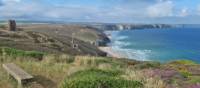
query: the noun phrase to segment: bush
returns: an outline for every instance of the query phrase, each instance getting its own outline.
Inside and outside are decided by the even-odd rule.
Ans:
[[[78,72],[71,76],[62,83],[61,88],[142,88],[143,84],[137,81],[127,80],[126,80],[119,77],[118,77],[120,74],[120,72],[114,71],[106,71],[95,69],[89,69],[91,70],[87,70]]]
[[[181,73],[181,74],[184,78],[188,78],[189,76],[193,76],[192,75],[190,72],[184,71],[179,72]]]

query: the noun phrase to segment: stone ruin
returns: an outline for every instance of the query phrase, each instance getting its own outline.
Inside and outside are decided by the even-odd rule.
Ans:
[[[71,45],[72,43],[72,48],[77,49],[78,49],[79,45],[75,43],[75,41],[72,37]]]
[[[15,20],[9,20],[8,23],[8,30],[11,31],[17,31],[16,28],[16,24]]]
[[[75,34],[76,33],[72,33],[72,41],[71,39],[72,48],[77,49],[79,48],[79,44],[76,43],[74,38]]]

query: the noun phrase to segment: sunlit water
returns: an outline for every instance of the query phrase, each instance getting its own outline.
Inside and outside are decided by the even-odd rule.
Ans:
[[[144,60],[142,61],[149,60],[155,61],[166,62],[176,60],[185,59],[192,60],[197,62],[200,63],[200,28],[175,28],[171,29],[165,29],[163,30],[159,29],[155,29],[135,30],[128,30],[122,31],[106,32],[112,35],[111,42],[112,40],[111,45],[113,50],[118,52],[123,53],[124,57],[126,57],[131,59]]]

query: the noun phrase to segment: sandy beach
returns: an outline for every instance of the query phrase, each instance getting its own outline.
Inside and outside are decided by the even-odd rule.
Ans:
[[[108,47],[99,47],[99,49],[105,52],[106,52],[108,57],[121,58],[123,58],[123,55],[120,53],[116,51],[113,51],[111,47],[107,46]]]

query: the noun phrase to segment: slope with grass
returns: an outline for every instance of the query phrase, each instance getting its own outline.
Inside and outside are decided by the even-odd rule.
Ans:
[[[16,64],[35,77],[34,81],[39,84],[44,88],[199,88],[200,78],[200,65],[193,62],[184,60],[185,61],[175,61],[170,63],[162,64],[155,62],[143,62],[126,59],[119,59],[104,57],[79,56],[74,56],[63,54],[55,54],[57,55],[52,54],[28,51],[18,50],[10,48],[4,48],[4,50],[1,49],[0,56],[0,65],[4,63],[9,63],[11,62]],[[15,88],[17,84],[14,79],[7,79],[8,77],[5,71],[0,67],[0,88]],[[32,83],[26,84],[26,88],[36,88]],[[41,54],[43,59],[39,59]]]
[[[86,27],[81,26],[65,25],[53,25],[47,24],[39,25],[41,24],[34,25],[30,25],[26,24],[28,25],[21,25],[17,28],[21,30],[19,31],[14,32],[10,31],[6,31],[5,28],[0,28],[0,46],[3,47],[10,47],[19,49],[26,50],[30,51],[31,50],[43,52],[52,53],[58,53],[58,54],[62,53],[66,53],[72,55],[82,55],[101,56],[105,56],[106,54],[100,50],[94,45],[91,44],[91,42],[94,42],[99,39],[102,40],[107,39],[102,33]],[[77,34],[75,35],[74,36],[74,44],[78,44],[78,46],[77,48],[73,48],[72,39],[72,34]]]

